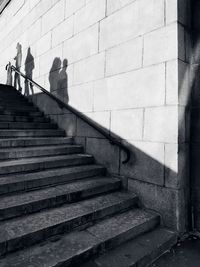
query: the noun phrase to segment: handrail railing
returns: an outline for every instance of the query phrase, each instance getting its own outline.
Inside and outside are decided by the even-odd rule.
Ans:
[[[125,160],[122,161],[123,164],[127,163],[130,159],[130,151],[128,147],[123,144],[115,138],[112,137],[107,131],[103,129],[90,119],[77,110],[71,106],[67,104],[61,100],[45,89],[40,85],[31,79],[29,78],[15,67],[9,62],[9,63],[6,67],[7,73],[8,71],[8,77],[10,74],[12,77],[12,71],[16,72],[26,80],[33,84],[34,86],[38,87],[41,91],[47,95],[52,99],[56,101],[59,106],[59,107],[64,108],[75,114],[78,117],[84,121],[97,131],[107,139],[109,140],[112,145],[115,145],[119,147],[126,153],[126,157]],[[8,79],[9,80],[12,80],[11,76],[10,79],[9,79],[9,76]]]

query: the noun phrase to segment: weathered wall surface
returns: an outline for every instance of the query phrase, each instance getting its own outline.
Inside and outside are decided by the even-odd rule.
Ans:
[[[185,218],[184,186],[182,182],[185,164],[179,165],[186,160],[185,129],[182,122],[178,122],[179,114],[185,110],[185,97],[179,98],[178,85],[179,72],[185,71],[187,55],[186,46],[178,45],[178,40],[184,42],[185,34],[182,22],[178,23],[177,0],[171,0],[35,0],[12,0],[10,4],[0,18],[1,37],[0,44],[0,78],[3,83],[6,79],[4,70],[6,63],[16,55],[16,45],[18,41],[22,46],[22,53],[23,71],[29,45],[34,59],[33,79],[46,88],[92,119],[128,145],[132,152],[131,161],[126,165],[121,165],[121,159],[124,155],[117,147],[113,147],[106,140],[80,120],[73,115],[61,110],[53,103],[43,95],[35,95],[34,100],[39,106],[65,129],[67,134],[77,136],[77,141],[83,143],[87,151],[95,155],[97,160],[107,166],[110,172],[129,178],[129,188],[138,193],[145,206],[156,210],[162,214],[165,225],[181,231],[185,229]],[[59,83],[60,67],[65,78],[63,82]],[[68,69],[62,68],[62,62],[66,58],[68,62]],[[184,143],[183,149],[179,150],[179,142]],[[183,157],[182,162],[178,160],[179,156]],[[177,174],[181,168],[181,175]]]

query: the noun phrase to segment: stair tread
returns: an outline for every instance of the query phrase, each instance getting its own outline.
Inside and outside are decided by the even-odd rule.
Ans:
[[[33,141],[38,140],[49,140],[47,141],[54,140],[62,140],[64,139],[69,140],[67,139],[72,139],[72,137],[60,136],[62,137],[55,137],[51,136],[53,137],[35,137],[37,138],[33,137],[22,137],[17,139],[17,140],[14,138],[6,138],[0,139],[0,143],[2,141],[18,141],[20,140],[27,141],[31,140],[29,141],[35,140]]]
[[[61,195],[69,194],[74,192],[78,192],[90,189],[91,190],[97,187],[115,183],[119,182],[119,179],[110,177],[106,177],[102,176],[103,177],[97,177],[87,178],[83,180],[74,181],[69,183],[46,188],[28,192],[15,194],[9,196],[1,197],[0,198],[0,210],[6,209],[7,208],[19,206],[25,204],[30,203],[49,198],[54,197]]]
[[[52,145],[38,146],[26,147],[22,147],[12,148],[14,147],[8,148],[1,148],[0,146],[0,153],[3,152],[13,152],[24,151],[41,150],[56,149],[73,148],[78,148],[82,147],[81,145],[71,144],[66,144],[64,145]]]
[[[75,203],[63,205],[64,206],[43,211],[22,217],[16,218],[0,223],[0,243],[13,239],[33,233],[35,233],[43,229],[55,226],[67,221],[71,221],[75,218],[90,214],[98,210],[102,210],[122,202],[130,200],[136,197],[135,195],[130,193],[125,192],[115,192],[107,195],[99,196],[86,200]]]
[[[51,267],[58,266],[59,263],[64,263],[69,264],[76,261],[80,259],[76,259],[86,253],[88,256],[90,252],[98,249],[103,244],[113,238],[116,238],[130,231],[131,229],[136,228],[143,224],[147,223],[155,218],[157,216],[150,212],[139,209],[134,209],[123,213],[116,215],[97,223],[93,226],[89,227],[83,231],[78,231],[67,234],[61,236],[59,240],[50,241],[50,240],[39,245],[36,245],[32,247],[9,255],[3,259],[0,260],[0,265],[3,267],[14,266],[19,267],[23,267],[31,265],[33,267],[42,266],[46,266]],[[81,266],[78,264],[75,266]],[[98,230],[101,229],[101,232]]]
[[[7,132],[5,133],[10,132],[27,132],[25,131],[32,132],[39,131],[50,132],[48,131],[53,132],[63,132],[63,130],[57,129],[1,129],[1,132]]]
[[[0,148],[19,147],[26,147],[37,146],[50,145],[48,146],[55,145],[59,145],[64,144],[62,145],[69,144],[74,144],[73,139],[72,137],[62,137],[56,136],[58,137],[20,137],[16,139],[17,138],[6,138],[0,139]]]
[[[174,245],[177,241],[177,235],[173,232],[167,229],[161,227],[136,238],[128,242],[121,245],[113,250],[109,251],[93,260],[85,264],[81,265],[81,267],[110,267],[112,266],[117,267],[140,266],[145,266],[150,263]],[[138,263],[142,263],[141,265]]]
[[[36,180],[41,179],[43,179],[47,177],[51,177],[61,175],[61,174],[64,175],[75,174],[73,173],[84,171],[96,169],[103,169],[105,168],[99,165],[91,164],[93,165],[85,165],[81,166],[56,168],[40,171],[28,173],[18,174],[13,174],[0,176],[0,185],[8,184],[11,183],[15,183],[25,181],[30,181],[36,179]]]
[[[20,165],[23,164],[23,165],[33,163],[40,163],[44,161],[46,162],[50,161],[61,160],[73,158],[86,158],[91,157],[93,156],[86,154],[82,154],[80,153],[78,154],[65,155],[51,156],[39,157],[25,158],[21,159],[13,160],[0,161],[0,168],[4,167]]]

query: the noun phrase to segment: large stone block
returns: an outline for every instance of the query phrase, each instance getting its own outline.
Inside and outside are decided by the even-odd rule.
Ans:
[[[98,53],[98,39],[99,29],[98,24],[95,24],[95,25],[80,33],[76,35],[72,38],[64,42],[63,53],[64,57],[67,57],[69,63],[73,63],[81,59],[83,59]]]
[[[41,18],[37,20],[29,29],[29,30],[31,33],[29,36],[28,34],[29,42],[30,45],[34,43],[38,40],[40,39],[41,35]]]
[[[124,143],[129,147],[131,152],[131,156],[130,161],[126,164],[121,164],[120,170],[120,174],[124,176],[133,178],[141,181],[145,181],[153,184],[164,185],[164,144],[160,143],[146,142],[128,141]],[[124,159],[125,155],[123,151],[121,158]]]
[[[178,24],[178,58],[182,60],[182,61],[186,61],[186,44],[185,29],[182,25]]]
[[[181,143],[188,142],[189,140],[189,136],[187,136],[187,128],[185,127],[190,127],[190,125],[186,125],[186,119],[188,119],[187,113],[188,113],[187,107],[186,109],[184,106],[179,106],[178,109],[178,139],[179,143]]]
[[[56,47],[55,46],[61,43],[65,40],[71,38],[73,34],[73,17],[71,17],[65,20],[53,29],[52,34],[52,47]]]
[[[33,13],[32,16],[33,20],[35,17],[35,21],[36,20],[45,14],[49,14],[46,12],[49,11],[52,6],[52,5],[51,1],[42,0],[37,4],[39,5],[36,5],[34,9],[33,8],[31,13]],[[52,13],[50,13],[51,15],[52,17]],[[47,21],[47,16],[46,19]]]
[[[107,83],[108,79],[100,79],[102,80],[95,81],[94,84],[94,107],[93,105],[94,111],[101,111],[108,110],[109,108],[109,98],[108,87]]]
[[[116,146],[110,144],[108,140],[104,139],[94,138],[87,138],[86,143],[86,152],[91,154],[94,155],[95,158],[97,162],[101,164],[107,168],[108,172],[116,174],[120,173],[119,172],[119,148]]]
[[[163,107],[149,108],[145,109],[145,113],[144,132],[144,140],[149,141],[162,142],[173,143],[177,143],[178,141],[178,108],[175,106],[167,106]],[[171,122],[169,123],[166,122]]]
[[[69,88],[69,104],[81,112],[90,111],[92,111],[93,107],[93,83],[91,82],[92,83],[88,83],[81,85],[74,86]]]
[[[85,0],[66,0],[65,13],[65,17],[68,17],[72,15],[80,9],[85,5]]]
[[[184,232],[186,229],[186,216],[184,196],[184,192],[182,191],[167,188],[149,184],[150,183],[143,183],[137,180],[129,179],[129,189],[136,193],[144,206],[147,208],[153,209],[161,214],[162,222],[164,225],[177,231]]]
[[[155,106],[159,106],[164,104],[165,98],[165,67],[163,63],[159,65],[150,67],[151,68],[146,68],[107,78],[106,83],[103,85],[106,86],[108,92],[106,92],[108,100],[109,109],[113,110],[116,109],[125,109],[138,107]]]
[[[56,102],[46,95],[42,93],[40,93],[35,96],[36,98],[35,100],[37,105],[45,114],[50,115],[62,115],[64,110],[58,106],[58,104]]]
[[[100,22],[100,50],[104,50],[110,47],[114,46],[138,35],[139,34],[139,30],[137,20],[139,19],[138,8],[137,2],[135,2],[129,6],[122,9],[120,11],[113,14]]]
[[[104,69],[105,53],[99,53],[99,54],[92,56],[86,59],[80,61],[74,64],[74,85],[84,83],[95,80],[100,79],[104,77]]]
[[[136,140],[142,140],[143,130],[143,113],[144,113],[143,109],[130,109],[128,110],[112,111],[111,114],[111,134],[123,139]]]
[[[168,61],[166,64],[166,104],[169,105],[174,105],[178,104],[178,61],[176,60],[171,60],[173,61]]]
[[[171,23],[175,21],[177,21],[178,17],[178,7],[177,0],[166,0],[166,22],[167,24]]]
[[[109,128],[108,130],[110,123],[110,116],[109,112],[100,112],[96,113],[90,112],[86,112],[88,113],[84,113],[85,116],[98,126],[103,129],[107,131],[108,134],[109,132]],[[77,136],[80,137],[85,137],[100,138],[104,138],[104,137],[100,132],[96,130],[87,123],[84,121],[80,119],[77,119]]]
[[[65,1],[63,0],[61,0],[46,13],[44,15],[42,18],[42,34],[44,34],[51,30],[52,29],[57,25],[64,20],[65,5]]]
[[[191,1],[189,0],[179,0],[177,1],[178,7],[178,20],[180,23],[189,27],[191,22]],[[196,2],[198,2],[197,0]]]
[[[171,60],[176,59],[178,55],[177,32],[177,25],[178,24],[174,23],[170,25],[159,29],[148,34],[144,36],[144,64],[145,66]]]
[[[48,52],[41,56],[40,57],[39,62],[40,60],[40,75],[49,74],[49,72],[50,72],[55,58],[59,58],[62,59],[62,45],[60,45],[56,47],[48,51]]]
[[[136,0],[107,0],[107,15],[109,15],[117,10],[121,9],[121,8],[130,3]]]
[[[123,44],[110,49],[106,52],[106,75],[108,76],[113,75],[119,73],[125,72],[136,69],[140,68],[142,65],[143,42],[143,41],[141,37],[135,39],[128,42],[124,43]]]
[[[104,0],[98,1],[100,0],[95,0],[88,2],[88,4],[84,7],[76,12],[74,19],[74,32],[76,33],[81,31],[96,23],[101,20],[105,17],[106,7],[106,1]]]
[[[40,1],[41,0],[36,0],[32,1],[30,0],[29,3],[29,8],[30,10],[34,8]]]
[[[101,112],[93,112],[91,118],[93,120],[100,126],[104,128],[104,131],[105,129],[108,133],[110,131],[111,125],[110,126],[111,122],[111,115],[110,111],[103,111]]]
[[[131,4],[125,7],[114,13],[105,19],[101,21],[100,26],[100,49],[103,50],[116,45],[130,39],[134,37],[145,33],[162,26],[164,23],[164,1],[162,0],[159,1],[153,0],[148,1],[148,9],[146,6],[146,0],[139,1],[135,1]]]
[[[42,37],[42,38],[37,41],[36,48],[37,56],[40,56],[51,49],[51,32],[49,32]]]
[[[166,187],[176,188],[180,188],[181,182],[179,179],[178,174],[178,144],[165,144],[165,183]]]

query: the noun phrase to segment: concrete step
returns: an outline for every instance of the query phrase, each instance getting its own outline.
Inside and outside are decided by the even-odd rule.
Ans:
[[[0,122],[0,129],[57,129],[58,127],[57,125],[52,123],[48,123],[30,122]]]
[[[4,115],[0,115],[0,122],[50,122],[50,119],[48,118],[42,117],[42,116],[40,117],[36,117],[24,116],[20,116]]]
[[[30,248],[25,249],[16,253],[13,253],[0,260],[0,267],[7,267],[13,266],[17,267],[22,267],[33,266],[31,267],[46,266],[50,267],[63,266],[78,267],[85,261],[93,256],[101,253],[108,249],[114,248],[119,245],[142,234],[155,228],[159,222],[159,217],[151,212],[138,209],[134,209],[103,220],[86,229],[87,230],[78,231],[63,235],[57,236],[57,238],[51,239],[44,243],[36,245]],[[27,242],[31,242],[30,238]],[[13,231],[13,234],[17,231]],[[109,267],[115,267],[114,265]],[[8,247],[9,249],[9,242]]]
[[[177,243],[177,237],[175,233],[168,230],[164,228],[157,228],[157,229],[136,238],[122,245],[117,248],[110,251],[85,264],[84,264],[79,267],[134,267],[132,266],[142,267],[147,266]]]
[[[107,194],[79,202],[70,204],[63,205],[62,207],[51,209],[22,217],[16,218],[0,223],[0,255],[4,255],[10,252],[32,245],[56,234],[60,234],[71,231],[80,226],[103,218],[109,215],[109,216],[127,209],[136,205],[137,201],[137,197],[133,194],[125,192],[115,192],[113,193]]]
[[[2,129],[0,132],[0,138],[8,138],[8,137],[12,138],[13,137],[17,138],[22,137],[57,137],[55,136],[64,137],[65,135],[65,134],[64,130],[54,129],[40,129],[34,130],[36,129],[28,130],[16,130],[6,129],[8,130]]]
[[[54,186],[60,184],[68,183],[74,181],[78,179],[83,179],[96,176],[102,176],[106,174],[106,169],[99,165],[91,164],[88,159],[88,163],[80,162],[80,166],[65,167],[59,166],[56,168],[50,169],[51,167],[41,171],[36,171],[28,173],[21,173],[17,174],[5,175],[0,176],[0,195],[16,192],[28,191],[49,186]]]
[[[11,195],[0,198],[0,220],[8,219],[32,213],[37,212],[43,209],[52,208],[63,204],[75,202],[79,201],[83,199],[104,193],[106,193],[120,189],[121,183],[119,179],[108,177],[93,177],[91,178],[77,181],[66,184],[58,185],[53,187],[47,188],[42,189],[29,192]]]
[[[20,116],[28,116],[39,117],[43,116],[43,113],[40,111],[35,111],[31,112],[27,111],[13,110],[0,110],[0,115],[5,115]]]
[[[16,106],[14,105],[21,106],[19,105],[31,106],[33,107],[34,106],[32,102],[30,102],[26,99],[22,98],[23,99],[16,97],[12,99],[9,98],[5,96],[6,97],[0,96],[0,106],[6,106],[4,105],[11,106]]]
[[[38,111],[38,108],[31,103],[28,103],[30,102],[24,100],[20,100],[16,99],[14,102],[14,100],[10,101],[4,100],[4,101],[0,99],[0,108],[3,109],[1,108],[16,109],[14,108],[19,109],[30,109],[28,108],[33,109],[37,109]]]
[[[72,144],[73,142],[73,138],[71,137],[43,137],[39,138],[33,137],[35,138],[28,138],[22,137],[20,138],[15,139],[17,138],[11,139],[13,138],[8,139],[4,138],[5,139],[0,139],[0,148],[7,147],[24,147],[50,145],[59,145]]]
[[[33,112],[38,111],[38,108],[34,106],[24,105],[13,105],[15,106],[9,105],[3,105],[5,106],[0,106],[0,110],[2,110],[2,111],[6,109],[6,110],[13,111],[22,111]]]
[[[83,153],[83,147],[80,145],[63,145],[61,146],[58,145],[54,146],[49,146],[29,147],[25,147],[19,148],[21,147],[15,148],[0,148],[0,160],[16,159],[25,158],[35,157],[48,156],[64,155],[69,154]]]
[[[15,160],[1,161],[0,162],[0,175],[22,172],[44,170],[50,168],[54,168],[70,166],[75,166],[83,164],[89,164],[94,162],[94,158],[90,155],[84,154],[73,154],[71,155],[62,155],[56,156],[42,157],[28,158]],[[0,180],[1,180],[1,176],[0,176]]]

